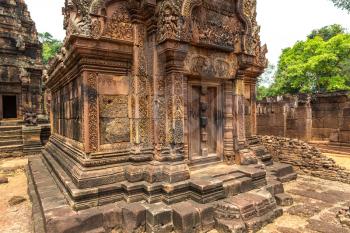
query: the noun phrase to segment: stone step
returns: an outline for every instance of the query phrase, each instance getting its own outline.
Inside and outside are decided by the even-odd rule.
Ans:
[[[23,124],[23,120],[4,120],[0,121],[0,126],[19,126]]]
[[[23,146],[24,145],[11,145],[7,146],[0,146],[0,153],[5,153],[18,152],[22,152]]]
[[[4,132],[16,130],[22,130],[22,126],[0,126],[0,132]]]
[[[279,177],[278,180],[283,183],[289,182],[297,179],[297,174],[293,172],[294,173],[291,173],[287,175]]]
[[[0,134],[0,141],[15,140],[21,140],[23,139],[22,135],[14,134],[15,135]]]
[[[190,162],[189,166],[190,166],[192,171],[198,170],[207,167],[212,166],[217,164],[222,163],[219,158],[218,156],[207,156],[209,157],[198,159],[199,160],[194,160]]]
[[[23,144],[23,140],[4,140],[0,141],[0,147],[3,146],[19,145],[22,145]]]
[[[238,171],[228,174],[225,174],[214,176],[214,178],[217,178],[223,181],[224,182],[226,182],[238,179],[239,178],[246,177],[246,175],[245,174]]]
[[[3,136],[19,135],[22,135],[22,129],[17,129],[19,130],[12,130],[4,131],[0,131],[0,135]]]
[[[275,164],[267,169],[270,170],[273,174],[274,172],[277,177],[281,177],[294,173],[293,167],[291,165],[287,164],[277,163],[273,163]]]

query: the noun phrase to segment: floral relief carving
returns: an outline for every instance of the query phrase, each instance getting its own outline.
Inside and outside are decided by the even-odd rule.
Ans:
[[[97,95],[98,97],[97,89],[97,85],[98,73],[94,72],[93,73],[89,73],[87,80],[87,84],[88,106],[88,117],[89,147],[91,152],[96,152],[98,149],[98,131],[96,126],[98,125],[98,120],[97,99]]]
[[[120,4],[116,8],[113,13],[111,17],[107,19],[106,28],[104,33],[103,36],[113,39],[117,39],[131,41],[133,40],[133,27],[129,13],[125,6]]]

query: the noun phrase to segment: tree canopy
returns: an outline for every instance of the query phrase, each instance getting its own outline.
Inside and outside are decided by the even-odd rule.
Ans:
[[[334,4],[336,6],[340,8],[348,11],[349,13],[350,11],[350,1],[348,0],[331,0]]]
[[[305,41],[299,41],[293,46],[283,50],[278,64],[276,73],[274,75],[274,80],[272,85],[266,89],[262,88],[258,94],[260,98],[267,96],[281,95],[285,94],[331,92],[341,90],[350,90],[350,34],[346,33],[339,25],[333,25],[313,31]]]
[[[39,33],[39,39],[42,43],[43,45],[43,49],[42,53],[43,61],[46,65],[50,59],[56,55],[60,51],[62,46],[62,42],[58,40],[53,38],[53,37],[50,33],[46,32],[42,33]]]

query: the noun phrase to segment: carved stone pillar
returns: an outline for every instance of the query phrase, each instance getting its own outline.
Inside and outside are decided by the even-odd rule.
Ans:
[[[170,155],[168,160],[176,161],[184,159],[184,87],[183,89],[185,80],[183,73],[183,63],[187,54],[187,46],[173,42],[165,42],[159,47],[161,61],[165,62],[164,77],[165,88],[166,120],[166,142],[170,148]]]
[[[244,144],[246,139],[245,130],[245,119],[244,98],[244,76],[242,75],[238,75],[234,82],[233,104],[233,110],[235,118],[236,129],[236,133],[235,135],[237,139],[236,143],[237,142],[238,146]],[[238,149],[236,144],[236,150]]]
[[[235,155],[234,148],[234,124],[233,105],[234,107],[233,100],[233,90],[234,86],[232,81],[226,81],[224,84],[224,104],[225,102],[224,111],[225,124],[224,127],[224,158],[229,162],[233,161],[234,153]]]
[[[250,87],[251,87],[251,106],[251,134],[252,136],[256,136],[257,132],[257,126],[256,109],[256,83],[252,83]]]
[[[97,86],[98,72],[89,72],[85,71],[83,74],[83,83],[84,91],[83,89],[84,101],[83,107],[84,117],[84,124],[83,128],[84,132],[84,147],[86,153],[92,153],[98,151],[99,141],[99,133],[98,110],[98,95]]]

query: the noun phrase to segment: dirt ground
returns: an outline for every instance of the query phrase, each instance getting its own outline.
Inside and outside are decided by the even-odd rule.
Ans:
[[[284,215],[273,223],[267,226],[258,233],[314,233],[318,232],[325,233],[350,233],[350,228],[343,227],[339,222],[336,215],[340,209],[350,205],[350,185],[338,182],[328,181],[312,177],[304,176],[299,176],[297,180],[289,183],[284,186],[286,193],[290,194],[294,197],[294,202],[293,206],[284,208]]]
[[[24,171],[24,167],[27,163],[28,159],[19,158],[15,159],[10,159],[0,160],[0,175],[6,176],[10,181],[6,184],[0,184],[0,211],[1,215],[0,222],[0,233],[30,233],[32,228],[31,215],[31,203],[28,196],[27,191],[27,179]],[[15,206],[10,206],[8,202],[13,196],[19,196],[23,197],[27,200]]]
[[[350,170],[350,155],[339,154],[331,153],[322,153],[325,155],[328,157],[329,157],[335,160],[338,165],[339,163],[339,165],[344,167]]]
[[[271,224],[262,229],[259,233],[314,233],[318,232],[325,233],[350,233],[350,229],[341,226],[336,218],[336,214],[340,208],[350,205],[350,185],[337,182],[328,181],[316,178],[303,176],[299,176],[298,180],[285,184],[285,191],[293,196],[294,200],[294,206],[284,208],[284,215]],[[23,168],[28,160],[21,158],[12,159],[0,160],[0,175],[4,175],[9,178],[9,184],[0,184],[0,211],[1,215],[0,222],[0,233],[32,233],[31,210],[31,204],[27,192],[27,179]],[[7,202],[14,196],[21,196],[27,199],[25,202],[11,207]],[[350,162],[349,156],[344,162]]]

